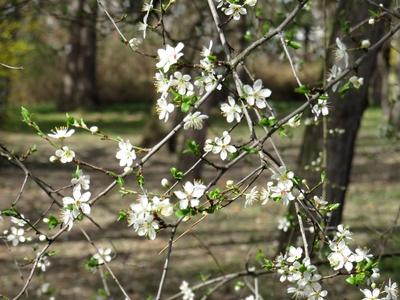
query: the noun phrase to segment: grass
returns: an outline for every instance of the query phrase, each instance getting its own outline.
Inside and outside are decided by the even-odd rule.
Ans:
[[[348,192],[344,221],[355,233],[354,241],[378,254],[382,251],[383,235],[387,229],[392,227],[398,210],[400,197],[399,174],[400,160],[399,145],[379,136],[379,128],[384,121],[381,111],[376,108],[370,108],[366,112],[358,138],[351,185]],[[133,200],[130,196],[122,198],[115,192],[110,194],[93,209],[93,216],[106,229],[102,233],[86,223],[82,224],[98,244],[110,247],[109,238],[113,241],[113,247],[118,250],[118,257],[110,264],[124,285],[128,286],[135,299],[142,299],[154,293],[164,258],[156,254],[168,241],[168,234],[163,234],[155,241],[146,241],[137,237],[125,224],[115,222],[119,209],[129,207]],[[215,215],[209,216],[206,222],[202,222],[194,231],[217,257],[225,272],[244,268],[243,257],[249,257],[251,263],[257,249],[262,248],[266,253],[273,254],[275,245],[277,217],[285,211],[281,206],[271,203],[262,207],[254,207],[244,210],[242,201]],[[92,299],[101,285],[98,275],[85,271],[82,263],[93,253],[77,231],[72,230],[65,239],[53,247],[57,254],[52,260],[52,266],[46,274],[32,282],[36,288],[42,280],[49,281],[57,291],[58,299]],[[10,110],[8,121],[0,133],[4,142],[11,147],[20,151],[35,143],[40,151],[27,161],[33,172],[57,187],[64,186],[74,169],[66,167],[61,169],[47,163],[48,158],[54,151],[33,134],[31,130],[19,121],[19,108]],[[209,253],[191,234],[177,243],[172,256],[172,266],[166,288],[167,295],[175,293],[183,278],[192,284],[199,281],[199,276],[217,276],[220,272]],[[125,136],[131,135],[140,136],[150,108],[143,105],[118,105],[91,112],[77,111],[69,113],[75,117],[83,116],[88,125],[96,125],[109,134]],[[115,167],[115,144],[105,143],[89,135],[78,134],[71,139],[71,146],[87,160],[103,166]],[[12,257],[20,258],[31,255],[31,244],[25,244],[10,256],[4,246],[0,246],[0,291],[12,291],[21,284]],[[169,167],[176,162],[176,157],[162,153],[155,157],[152,167],[144,173],[148,190],[159,189],[160,179],[168,174]],[[4,209],[14,197],[21,180],[20,174],[7,167],[0,170],[0,209]],[[27,189],[22,200],[25,205],[20,207],[27,216],[40,215],[40,210],[47,203],[45,198],[32,183],[28,182]],[[46,131],[65,122],[65,115],[48,106],[31,108],[40,126]],[[260,280],[265,299],[287,299],[285,292],[286,286],[281,285],[273,276]],[[361,296],[357,287],[350,287],[344,283],[344,278],[339,278],[330,292],[333,300],[340,293],[340,299],[357,299]],[[287,156],[289,165],[295,166],[301,131],[295,131],[292,139],[275,138],[279,146],[290,148]],[[392,278],[400,282],[400,258],[387,258],[382,261],[382,279]],[[385,252],[397,251],[400,245],[399,226],[395,226],[393,233],[386,243]],[[233,283],[212,299],[237,299],[247,296],[248,292],[233,293]],[[91,172],[93,193],[97,193],[109,183],[109,179]],[[298,104],[281,102],[275,105],[280,114],[284,114]],[[210,133],[221,133],[224,122],[217,118],[212,124]],[[234,170],[233,176],[239,177],[253,164],[249,162]],[[248,128],[244,125],[237,130],[245,133]],[[117,289],[112,284],[111,288],[118,295]],[[32,300],[36,298],[32,289]]]

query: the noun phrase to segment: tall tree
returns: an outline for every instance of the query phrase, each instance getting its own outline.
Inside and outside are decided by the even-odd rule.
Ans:
[[[96,33],[97,11],[98,9],[96,0],[75,0],[71,2],[69,9],[72,19],[69,25],[69,44],[67,50],[65,73],[63,79],[63,87],[62,96],[58,104],[59,110],[69,110],[77,107],[98,105],[98,98],[96,86]]]
[[[327,201],[341,204],[331,217],[331,225],[335,226],[341,223],[346,194],[350,179],[355,143],[363,114],[368,105],[368,91],[370,80],[376,68],[377,55],[380,49],[368,52],[368,57],[364,63],[355,70],[356,76],[364,78],[364,84],[358,89],[351,89],[343,96],[333,92],[329,93],[329,101],[331,112],[327,120],[327,129],[344,128],[344,134],[326,134],[326,172],[328,183],[326,189]],[[349,49],[357,49],[350,52],[350,63],[354,61],[368,50],[360,49],[360,42],[368,39],[373,45],[382,36],[385,26],[385,19],[372,26],[366,26],[346,36],[342,31],[344,25],[350,28],[369,18],[369,9],[374,9],[361,0],[350,1],[340,0],[338,6],[329,45],[334,45],[336,37],[344,35],[342,39]],[[315,158],[321,150],[322,140],[322,131],[320,127],[308,126],[304,135],[302,151],[300,155],[300,165],[310,164],[310,156]],[[334,52],[330,51],[327,57],[327,64],[332,66],[335,62]],[[385,7],[389,7],[391,0],[381,1]]]

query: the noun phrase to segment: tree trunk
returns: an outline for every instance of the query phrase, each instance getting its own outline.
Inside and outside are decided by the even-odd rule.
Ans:
[[[394,99],[388,99],[390,103],[389,106],[389,125],[392,126],[394,135],[400,138],[400,88],[399,84],[400,80],[400,58],[398,54],[394,57],[398,60],[392,65],[395,70],[393,77],[396,79],[392,80],[394,82],[393,87],[394,93],[390,93],[392,94]]]
[[[73,12],[74,19],[70,25],[70,38],[69,47],[66,59],[66,67],[63,82],[63,92],[58,105],[59,109],[64,111],[80,107],[90,107],[99,104],[96,85],[96,31],[97,9],[97,2],[94,0],[75,0],[71,8]]]
[[[10,80],[9,76],[5,75],[0,75],[0,122],[2,123],[6,118],[7,99],[8,99],[10,88]]]
[[[329,98],[332,108],[332,113],[328,119],[328,129],[342,128],[346,131],[342,134],[327,134],[327,169],[326,171],[328,180],[327,193],[328,200],[332,203],[341,203],[340,207],[332,213],[330,224],[332,226],[336,226],[342,222],[343,211],[347,189],[349,184],[355,144],[356,139],[362,117],[364,112],[368,105],[368,90],[370,81],[376,69],[377,55],[381,49],[370,52],[368,57],[357,70],[357,76],[364,78],[364,84],[357,90],[352,88],[344,97],[340,97],[338,93],[330,93]],[[368,6],[363,0],[355,1],[340,0],[340,2],[333,33],[331,41],[340,34],[340,27],[339,20],[350,20],[351,26],[357,24],[369,16]],[[384,22],[380,22],[374,26],[368,26],[364,32],[352,35],[352,39],[346,39],[344,40],[348,48],[354,48],[358,46],[353,40],[360,41],[366,39],[370,40],[372,45],[378,41],[384,31]],[[351,61],[355,61],[359,57],[364,54],[363,50],[352,51]],[[391,1],[387,0],[382,2],[385,7],[389,7]],[[333,61],[332,54],[327,61]]]

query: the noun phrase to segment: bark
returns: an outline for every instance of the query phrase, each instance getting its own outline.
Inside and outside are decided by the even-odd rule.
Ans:
[[[390,103],[389,108],[389,125],[393,127],[394,132],[394,136],[395,135],[400,138],[400,88],[398,84],[400,82],[400,58],[396,55],[397,62],[394,65],[395,71],[393,75],[397,79],[393,81],[397,83],[397,84],[394,84],[394,99],[390,101],[393,102],[394,103]]]
[[[370,101],[371,105],[377,106],[381,106],[385,116],[389,116],[389,103],[388,99],[389,95],[389,84],[390,62],[390,44],[387,44],[378,55],[377,60],[377,66],[376,71],[373,77],[373,80]]]
[[[77,0],[72,3],[72,8],[74,19],[70,24],[70,37],[68,53],[66,59],[65,73],[63,80],[63,88],[61,100],[58,104],[59,109],[64,111],[80,107],[90,107],[99,104],[96,83],[96,31],[97,9],[97,2],[94,0]]]
[[[0,121],[1,123],[5,120],[6,116],[7,100],[9,95],[10,89],[10,78],[6,75],[1,75],[0,78]]]
[[[350,182],[350,177],[354,153],[355,143],[363,114],[368,105],[369,95],[368,90],[370,81],[376,68],[377,56],[380,50],[369,52],[369,56],[357,70],[357,77],[364,77],[364,84],[359,90],[351,89],[344,97],[340,97],[338,93],[331,93],[329,98],[332,109],[332,113],[328,119],[328,129],[342,128],[346,131],[342,134],[328,134],[326,146],[327,154],[327,169],[326,171],[328,180],[327,193],[328,201],[341,204],[338,210],[333,212],[330,222],[330,226],[336,226],[342,222],[343,211],[347,189]],[[340,1],[331,42],[340,34],[340,27],[339,20],[350,20],[351,25],[357,24],[368,17],[370,7],[363,1],[351,1],[344,0]],[[384,22],[380,22],[374,26],[368,26],[365,31],[352,35],[352,39],[344,39],[348,48],[353,48],[359,45],[352,41],[360,41],[364,39],[369,39],[372,44],[378,41],[384,31]],[[364,54],[360,49],[359,51],[353,51],[351,59],[353,61]],[[381,2],[387,7],[389,7],[391,0]],[[332,53],[328,58],[328,62],[333,62]]]

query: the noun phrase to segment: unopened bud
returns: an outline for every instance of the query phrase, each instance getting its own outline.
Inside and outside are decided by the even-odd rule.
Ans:
[[[170,183],[169,185],[169,182],[167,178],[163,178],[161,181],[161,185],[165,188],[169,187]]]
[[[94,126],[90,127],[90,130],[92,134],[97,133],[99,129],[98,128],[97,126]]]
[[[361,43],[361,48],[365,49],[370,47],[371,45],[370,41],[367,39],[366,40],[362,40]]]

